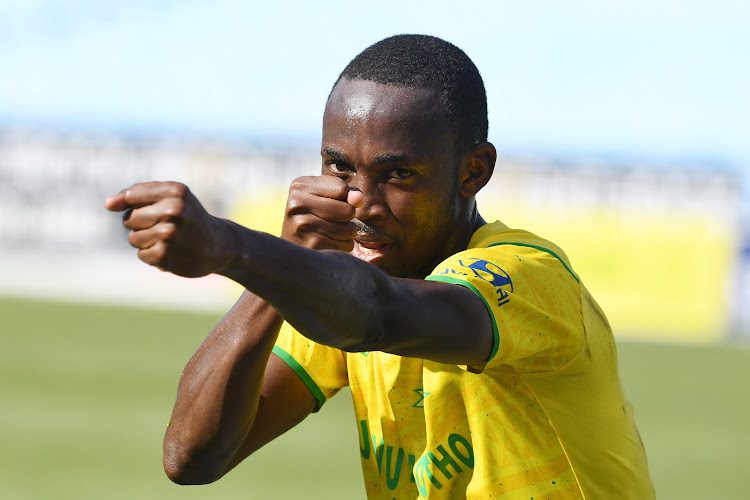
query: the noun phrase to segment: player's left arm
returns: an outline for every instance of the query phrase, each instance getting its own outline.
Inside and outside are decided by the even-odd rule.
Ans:
[[[265,233],[254,231],[210,215],[184,185],[173,183],[142,183],[130,187],[107,201],[107,208],[115,211],[132,210],[123,222],[130,230],[130,243],[138,249],[138,257],[147,263],[182,276],[192,277],[215,273],[229,277],[265,299],[296,329],[314,341],[351,352],[377,350],[453,364],[481,365],[489,356],[493,347],[493,334],[490,314],[482,300],[466,288],[449,284],[419,280],[392,278],[376,267],[341,252],[309,250]]]

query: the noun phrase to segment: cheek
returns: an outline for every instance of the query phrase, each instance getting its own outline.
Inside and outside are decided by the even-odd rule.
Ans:
[[[405,192],[401,191],[391,196],[388,203],[392,214],[401,228],[409,233],[419,232],[425,222],[429,222],[430,216],[433,211],[429,197],[412,192]]]
[[[434,182],[429,185],[424,185],[411,191],[394,190],[388,193],[387,200],[390,211],[401,237],[403,244],[417,253],[429,252],[431,246],[441,239],[446,231],[450,232],[454,222],[455,206],[455,196],[451,196],[450,189],[447,182]]]
[[[414,200],[414,216],[423,224],[429,227],[437,225],[449,225],[453,223],[453,218],[455,211],[456,196],[452,192],[449,186],[443,184],[430,187],[432,188],[423,193]]]
[[[446,230],[450,230],[452,223],[452,207],[449,200],[443,200],[439,202],[435,202],[433,197],[426,197],[422,199],[416,199],[410,210],[405,211],[402,221],[407,232],[404,236],[411,246],[415,248],[416,252],[421,254],[430,252],[435,244],[438,244]]]

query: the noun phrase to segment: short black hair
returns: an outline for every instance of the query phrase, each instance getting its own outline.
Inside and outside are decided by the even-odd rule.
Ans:
[[[485,88],[480,73],[469,57],[455,45],[434,36],[411,34],[402,34],[386,38],[368,47],[353,59],[340,74],[333,87],[343,78],[360,79],[410,88],[423,88],[435,90],[444,109],[449,128],[453,132],[458,152],[465,152],[475,145],[487,140],[488,128],[487,103]]]

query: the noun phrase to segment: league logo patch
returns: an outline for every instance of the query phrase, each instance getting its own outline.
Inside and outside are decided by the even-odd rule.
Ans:
[[[459,262],[463,267],[470,269],[474,276],[483,280],[494,286],[498,295],[498,307],[510,301],[510,295],[513,291],[513,284],[509,274],[497,265],[484,259],[469,258],[471,259],[460,259]]]

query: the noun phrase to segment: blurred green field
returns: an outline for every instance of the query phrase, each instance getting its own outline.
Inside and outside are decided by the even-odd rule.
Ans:
[[[161,471],[161,436],[167,424],[181,368],[219,316],[46,302],[1,298],[0,309],[0,498],[17,499],[204,499],[274,498],[335,499],[363,498],[356,431],[348,392],[330,400],[319,414],[309,417],[303,424],[256,454],[215,485],[188,487],[173,486]],[[750,469],[750,348],[739,346],[696,347],[634,344],[620,345],[621,372],[647,448],[659,499],[747,499],[747,474]]]

